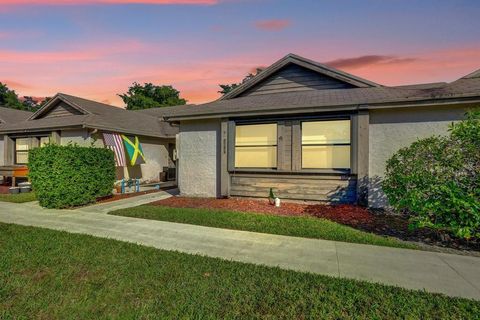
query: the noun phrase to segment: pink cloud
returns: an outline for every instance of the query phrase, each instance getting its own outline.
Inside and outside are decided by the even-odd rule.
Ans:
[[[75,46],[63,46],[61,51],[28,52],[16,51],[0,51],[0,68],[4,81],[21,95],[36,96],[51,96],[60,91],[100,101],[108,101],[114,105],[122,106],[123,102],[116,94],[125,92],[134,81],[170,85],[174,85],[190,103],[198,103],[211,101],[219,97],[218,84],[240,82],[246,74],[259,66],[264,66],[274,62],[284,54],[281,50],[237,52],[232,55],[213,56],[206,58],[199,56],[194,49],[200,47],[199,43],[175,44],[142,43],[131,39],[117,39],[109,43],[80,43]],[[319,59],[317,51],[298,50],[300,54],[315,60],[335,62],[340,69],[385,85],[396,85],[425,82],[452,81],[479,68],[480,54],[480,46],[402,55],[377,54],[373,55],[356,55],[335,60],[341,55],[332,51]],[[210,42],[207,46],[215,48]]]
[[[382,64],[401,64],[414,62],[417,60],[414,58],[404,57],[400,57],[384,55],[365,55],[356,57],[336,59],[331,61],[325,62],[325,64],[338,69],[347,68],[352,69],[357,68],[361,68],[367,66]]]
[[[262,30],[271,31],[279,31],[284,29],[290,26],[291,25],[291,21],[286,19],[272,19],[270,20],[264,20],[256,21],[255,23],[255,27]]]
[[[386,85],[396,85],[409,84],[444,81],[449,82],[457,79],[479,68],[480,68],[480,47],[469,47],[467,48],[461,48],[445,50],[441,50],[402,57],[394,56],[365,56],[334,60],[329,63],[337,61],[335,66],[345,71],[350,72],[358,76]],[[367,57],[378,57],[376,58],[365,58]]]
[[[166,5],[173,5],[177,4],[188,5],[213,5],[218,3],[218,0],[6,0],[2,1],[2,5],[77,5],[100,4],[143,4]]]

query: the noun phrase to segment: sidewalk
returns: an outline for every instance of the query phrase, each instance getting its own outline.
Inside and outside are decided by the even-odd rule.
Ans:
[[[136,243],[162,249],[209,256],[238,261],[265,265],[332,276],[351,278],[398,286],[411,289],[423,289],[448,295],[480,300],[480,258],[440,253],[337,242],[214,228],[109,215],[103,213],[107,207],[99,208],[95,206],[78,210],[53,210],[43,209],[32,203],[20,205],[0,202],[0,222],[42,227],[76,233],[82,233]],[[147,199],[138,199],[134,202],[130,199],[132,205]],[[165,194],[156,196],[169,196]]]

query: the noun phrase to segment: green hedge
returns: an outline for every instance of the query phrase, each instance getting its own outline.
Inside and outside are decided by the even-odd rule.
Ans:
[[[450,135],[446,137],[433,137],[420,140],[394,154],[387,162],[385,179],[382,186],[388,197],[390,203],[395,209],[404,212],[410,216],[412,227],[428,227],[452,232],[458,237],[465,238],[480,237],[480,108],[469,112],[465,120],[450,125]]]
[[[115,170],[114,153],[109,149],[89,147],[81,147],[77,145],[58,146],[51,143],[43,147],[31,150],[29,154],[29,177],[41,206],[48,208],[66,208],[83,205],[94,202],[99,197],[111,195],[115,180]]]

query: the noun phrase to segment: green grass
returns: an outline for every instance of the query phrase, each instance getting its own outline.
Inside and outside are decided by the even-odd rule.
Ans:
[[[110,319],[114,318],[131,319],[187,318],[204,319],[258,318],[313,319],[473,319],[480,314],[480,302],[362,282],[284,270],[174,252],[164,251],[129,243],[83,235],[0,223],[0,319]]]
[[[160,206],[145,205],[136,207],[109,212],[109,214],[141,218],[197,225],[265,233],[311,238],[384,246],[416,249],[418,247],[412,244],[400,241],[391,237],[385,237],[362,231],[328,220],[305,216],[284,216],[216,210],[184,208],[175,208]]]
[[[36,196],[34,192],[29,192],[29,193],[9,194],[0,194],[0,201],[6,202],[21,203],[36,201]]]

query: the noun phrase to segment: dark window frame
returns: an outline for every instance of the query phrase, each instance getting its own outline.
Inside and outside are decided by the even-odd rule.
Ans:
[[[31,137],[16,137],[15,136],[13,145],[14,147],[14,164],[17,165],[24,165],[28,164],[28,159],[27,162],[18,162],[18,153],[25,154],[27,154],[27,160],[28,158],[28,153],[31,149],[30,143],[28,146],[27,150],[17,150],[17,140],[20,139],[31,139]]]
[[[355,117],[357,113],[351,112],[346,113],[318,115],[294,115],[287,117],[274,117],[252,118],[248,119],[242,118],[232,118],[228,120],[227,151],[227,165],[229,173],[235,173],[282,174],[326,175],[349,176],[355,174],[357,162],[356,156],[357,148],[356,134],[357,127]],[[301,123],[307,121],[323,121],[326,120],[350,120],[350,168],[346,169],[336,168],[328,169],[302,169],[301,150],[302,143],[301,128]],[[268,124],[271,123],[277,123],[277,168],[241,168],[235,167],[235,129],[237,125],[258,124]],[[292,161],[290,170],[279,170],[279,154],[284,152],[279,150],[281,143],[280,131],[279,129],[281,124],[285,126],[286,121],[291,123],[289,126],[292,136],[290,156]],[[295,163],[295,143],[299,148],[299,163]],[[294,135],[295,121],[299,127],[299,135],[295,142]]]
[[[278,167],[278,152],[279,140],[278,142],[279,137],[278,133],[279,121],[249,121],[245,122],[239,121],[235,122],[233,132],[234,132],[233,145],[233,153],[234,157],[236,153],[236,148],[247,147],[275,147],[275,151],[276,161],[277,167],[235,167],[235,157],[233,160],[233,171],[240,172],[247,172],[251,171],[260,172],[276,172]],[[272,145],[249,145],[237,146],[236,141],[236,127],[239,126],[258,125],[262,124],[276,124],[276,144]]]
[[[353,165],[353,159],[352,155],[353,147],[352,149],[353,141],[353,120],[351,116],[349,117],[324,118],[316,119],[300,120],[300,143],[299,141],[300,149],[300,170],[303,172],[329,172],[350,173]],[[303,144],[302,133],[303,127],[303,123],[308,122],[337,121],[341,121],[345,120],[349,121],[350,130],[350,143],[334,143],[312,144]],[[303,168],[303,146],[349,146],[350,160],[349,168]]]

